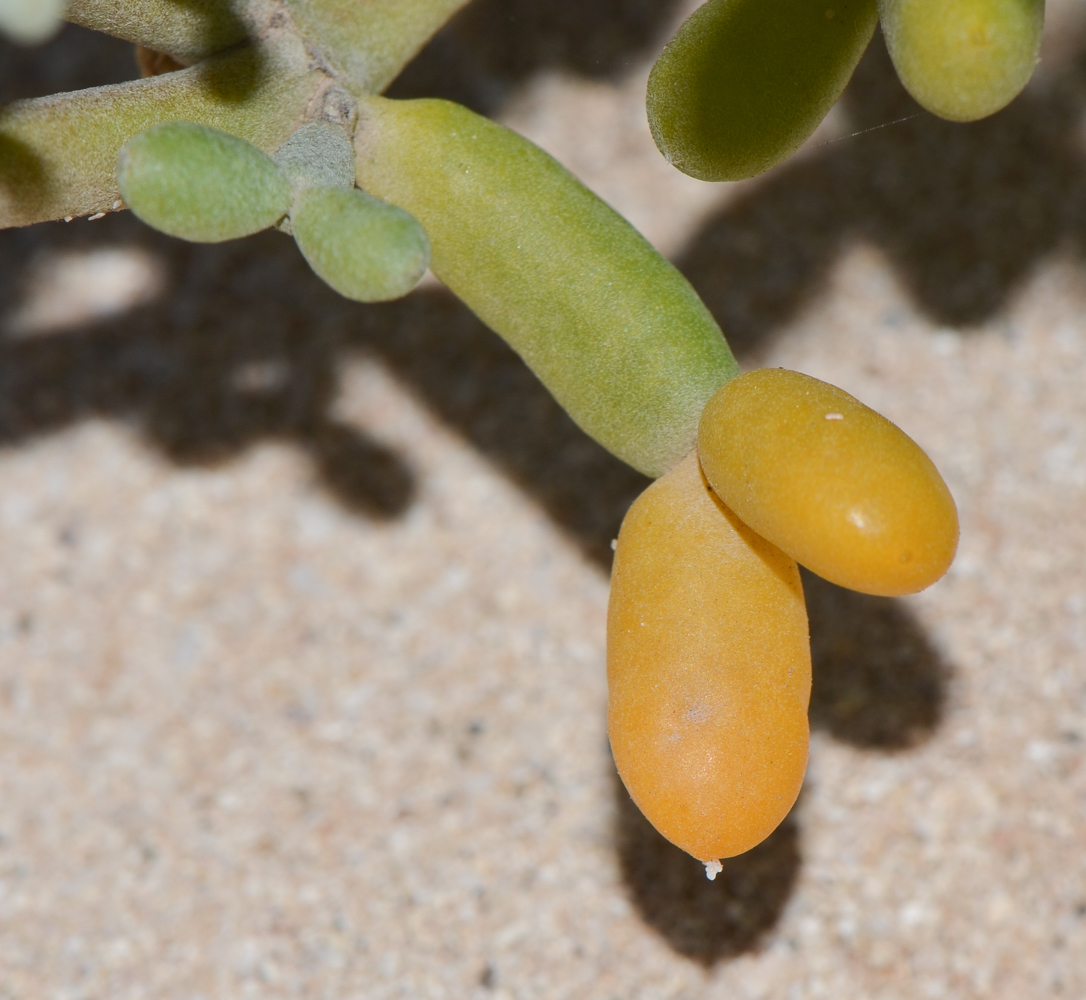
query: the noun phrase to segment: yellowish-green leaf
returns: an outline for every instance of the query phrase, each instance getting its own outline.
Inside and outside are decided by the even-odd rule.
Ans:
[[[222,51],[244,40],[248,33],[243,19],[249,0],[70,0],[65,19],[80,25],[140,44],[190,63]]]
[[[648,475],[660,475],[693,448],[700,411],[718,387],[739,370],[716,324],[689,284],[637,231],[543,151],[515,133],[448,101],[396,101],[371,97],[364,104],[356,137],[358,184],[366,190],[411,212],[422,224],[431,240],[434,272],[488,324],[516,349],[577,423],[611,451]]]
[[[1044,0],[879,0],[880,17],[887,45],[899,77],[915,100],[932,113],[952,121],[973,121],[987,116],[1006,106],[1027,85],[1038,59],[1044,18]]]
[[[377,94],[385,89],[429,39],[468,0],[285,0],[296,22],[321,52],[329,64],[348,77],[360,91]]]

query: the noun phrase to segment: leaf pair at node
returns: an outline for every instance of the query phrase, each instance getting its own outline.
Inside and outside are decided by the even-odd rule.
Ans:
[[[1008,104],[1026,85],[1037,61],[1043,22],[1043,0],[709,0],[682,25],[653,68],[648,85],[647,108],[652,133],[663,155],[680,170],[702,180],[719,181],[751,178],[791,155],[812,134],[846,87],[880,20],[897,73],[912,96],[928,111],[952,121],[971,121],[988,116]]]
[[[385,301],[405,296],[420,280],[429,264],[429,243],[424,230],[409,213],[355,188],[354,148],[344,129],[329,122],[313,122],[295,131],[271,157],[237,136],[189,122],[173,122],[154,127],[132,138],[121,150],[117,180],[126,205],[143,221],[162,232],[194,242],[219,242],[245,236],[276,226],[292,234],[309,265],[328,284],[347,298],[364,302]]]

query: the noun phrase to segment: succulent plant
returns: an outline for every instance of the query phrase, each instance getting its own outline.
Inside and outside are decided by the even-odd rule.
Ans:
[[[0,109],[0,227],[128,209],[157,230],[197,243],[230,240],[275,226],[291,235],[316,274],[345,297],[370,303],[404,296],[428,268],[518,352],[582,429],[631,466],[658,480],[633,507],[618,540],[609,629],[612,741],[619,770],[634,799],[665,835],[707,864],[755,845],[782,820],[798,793],[806,760],[810,657],[797,560],[851,586],[875,593],[915,592],[945,573],[958,538],[954,503],[931,463],[902,432],[846,394],[798,374],[742,375],[720,329],[687,280],[628,223],[546,153],[512,131],[447,100],[390,100],[380,95],[462,0],[70,0],[67,19],[137,43],[144,80],[14,103]],[[833,104],[875,29],[875,0],[849,0],[831,7],[792,0],[708,0],[664,52],[649,83],[649,113],[657,140],[678,166],[702,177],[749,176],[797,148]],[[28,39],[44,6],[0,6],[0,24]],[[899,59],[907,56],[915,0],[882,9],[900,29]]]

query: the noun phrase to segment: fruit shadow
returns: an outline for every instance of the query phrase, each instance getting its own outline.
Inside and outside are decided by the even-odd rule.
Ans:
[[[723,869],[712,882],[707,879],[703,865],[663,838],[646,820],[615,773],[615,840],[621,874],[627,893],[642,919],[677,953],[707,968],[721,961],[759,950],[775,927],[793,891],[801,865],[800,830],[795,808],[765,841],[744,854],[723,861]]]

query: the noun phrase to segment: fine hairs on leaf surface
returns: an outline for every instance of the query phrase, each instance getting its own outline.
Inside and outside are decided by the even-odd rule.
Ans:
[[[326,283],[346,297],[361,302],[390,301],[406,295],[423,278],[430,259],[429,244],[424,230],[407,212],[356,189],[313,186],[296,196],[290,215],[292,230],[301,251],[313,269]]]
[[[300,127],[275,151],[272,158],[284,172],[296,191],[311,187],[340,188],[354,188],[355,182],[354,147],[345,129],[328,121],[314,121]]]
[[[85,27],[137,43],[157,53],[167,54],[185,66],[224,51],[245,41],[249,34],[246,15],[249,5],[241,0],[187,0],[164,3],[159,0],[69,0],[65,18]]]
[[[353,146],[344,128],[323,120],[303,125],[275,152],[274,159],[292,183],[295,192],[288,218],[280,227],[293,233],[300,250],[317,275],[344,297],[361,302],[391,301],[407,294],[423,278],[430,261],[429,242],[420,224],[406,212],[355,188],[355,156]]]
[[[289,211],[292,190],[286,175],[274,161],[252,144],[230,134],[191,123],[177,122],[151,128],[130,140],[121,151],[117,178],[125,203],[147,224],[165,233],[194,242],[218,242],[250,235],[274,225]]]
[[[929,585],[947,569],[958,536],[954,504],[933,465],[901,431],[844,393],[795,373],[741,373],[720,329],[688,281],[639,232],[553,158],[518,134],[457,104],[436,99],[390,100],[380,92],[465,0],[191,0],[74,0],[70,19],[148,47],[147,80],[10,104],[0,115],[0,225],[17,225],[124,208],[164,233],[195,242],[222,242],[275,227],[291,235],[316,274],[347,299],[375,303],[405,296],[431,265],[435,275],[516,351],[581,429],[635,469],[659,480],[632,506],[619,536],[608,624],[609,728],[618,769],[631,794],[663,835],[708,865],[756,846],[782,822],[799,793],[807,757],[810,650],[798,561],[866,593],[905,593]],[[682,28],[653,69],[648,96],[649,121],[661,150],[680,168],[706,180],[750,177],[797,150],[837,99],[875,29],[876,0],[709,0]]]
[[[367,302],[401,298],[419,282],[429,262],[429,245],[422,228],[405,212],[354,188],[353,149],[343,129],[328,122],[315,122],[296,131],[271,158],[243,139],[193,123],[177,122],[154,127],[132,138],[121,151],[117,178],[126,204],[145,222],[163,232],[189,241],[214,243],[249,235],[290,219],[283,227],[292,232],[305,258],[321,278],[347,298]]]

